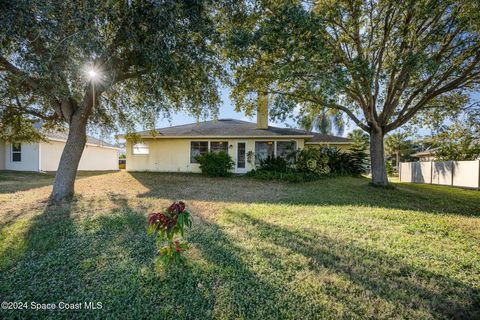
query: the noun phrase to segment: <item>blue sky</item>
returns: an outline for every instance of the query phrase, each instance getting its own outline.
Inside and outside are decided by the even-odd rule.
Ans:
[[[221,95],[222,104],[219,108],[219,119],[226,118],[230,118],[254,122],[257,120],[254,114],[252,117],[246,117],[244,112],[236,112],[232,102],[229,97],[230,92],[228,88],[222,88]],[[179,112],[177,113],[172,113],[170,118],[162,118],[162,115],[157,119],[156,128],[160,128],[191,123],[197,122],[197,119],[185,112]],[[280,127],[296,127],[295,121],[289,119],[285,122],[274,122],[269,119],[269,125]],[[347,119],[347,124],[345,128],[343,136],[345,136],[350,132],[358,127],[351,120]],[[418,128],[417,135],[427,135],[430,133],[427,129]],[[473,93],[471,96],[473,101],[480,100],[480,93]],[[113,137],[103,138],[103,139],[112,142]],[[138,130],[143,130],[144,128],[139,127]],[[201,119],[202,122],[205,119]]]
[[[233,104],[229,97],[230,90],[226,88],[222,88],[221,93],[221,97],[222,103],[219,109],[219,119],[226,118],[230,118],[254,122],[256,121],[256,116],[254,115],[251,117],[247,117],[243,111],[239,112],[235,112]],[[162,119],[162,118],[157,119],[157,123],[156,127],[159,128],[192,123],[196,122],[198,120],[185,112],[174,113],[170,119],[166,118]],[[284,122],[274,122],[269,119],[269,124],[273,126],[282,127],[296,127],[296,123],[292,119],[288,119]],[[353,123],[349,123],[349,125],[346,129],[344,135],[345,135],[356,127]]]
[[[255,114],[253,117],[246,117],[244,112],[235,112],[233,104],[229,97],[230,90],[226,88],[222,88],[221,93],[221,97],[222,103],[219,109],[219,119],[226,118],[230,118],[242,120],[255,122],[256,120]],[[158,119],[156,127],[159,128],[196,122],[197,120],[196,118],[184,112],[172,114],[171,119]],[[279,122],[275,122],[270,121],[270,124],[275,126],[282,127],[294,126],[296,124],[291,120],[284,123]]]

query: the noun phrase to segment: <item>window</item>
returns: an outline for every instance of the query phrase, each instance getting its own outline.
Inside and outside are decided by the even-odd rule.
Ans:
[[[284,159],[292,161],[294,159],[287,159],[287,158],[290,154],[296,150],[296,142],[294,141],[277,141],[276,144],[276,156],[284,158]]]
[[[259,165],[260,161],[265,159],[269,156],[274,156],[274,142],[272,141],[259,141],[255,142],[255,163]]]
[[[196,156],[201,155],[202,155],[208,152],[208,141],[192,141],[191,143],[190,162],[193,163],[197,163],[197,161],[195,159]]]
[[[11,151],[12,157],[12,162],[21,162],[21,155],[22,157],[21,150],[21,144],[12,144],[12,153]]]
[[[219,153],[219,152],[223,152],[228,153],[228,142],[226,141],[213,141],[211,142],[210,143],[210,152]]]
[[[136,155],[148,155],[149,153],[149,145],[147,144],[142,143],[138,143],[133,145],[133,154]]]

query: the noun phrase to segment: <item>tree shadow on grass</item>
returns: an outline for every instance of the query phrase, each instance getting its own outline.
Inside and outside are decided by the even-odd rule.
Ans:
[[[396,188],[386,189],[369,186],[370,179],[358,177],[339,177],[325,178],[315,182],[292,184],[275,181],[264,182],[245,177],[211,178],[196,174],[154,173],[150,172],[130,172],[129,174],[150,190],[140,195],[140,197],[165,198],[206,201],[253,203],[280,203],[323,206],[327,205],[340,206],[367,206],[392,209],[411,210],[433,213],[439,213],[454,214],[466,216],[480,216],[480,191],[456,189],[449,187],[408,184],[395,184]]]
[[[337,288],[327,291],[333,301],[343,301],[350,307],[353,314],[362,318],[379,317],[379,314],[370,314],[365,310],[372,301],[354,301],[359,297],[364,297],[366,293],[371,292],[374,296],[392,303],[395,307],[392,314],[386,317],[396,317],[400,314],[412,318],[427,314],[435,318],[468,319],[480,318],[480,289],[431,271],[406,264],[399,259],[374,250],[367,249],[316,233],[294,231],[268,223],[240,211],[228,211],[228,221],[247,230],[247,237],[257,239],[259,243],[271,243],[287,249],[293,254],[298,254],[307,258],[310,269],[316,272],[322,272],[326,271],[339,275],[355,285],[358,289],[349,288],[343,292]],[[274,262],[279,259],[271,255],[269,263],[276,263],[277,269],[283,264]],[[381,313],[385,311],[377,310]]]
[[[134,318],[205,319],[217,317],[276,318],[282,316],[282,310],[276,307],[276,302],[284,292],[278,288],[262,281],[245,265],[241,257],[248,255],[214,223],[200,220],[188,236],[193,249],[187,252],[185,264],[167,268],[156,264],[156,249],[153,239],[146,234],[146,215],[130,207],[127,199],[111,194],[110,199],[115,206],[106,212],[91,212],[81,214],[82,208],[94,207],[88,200],[82,199],[69,206],[58,208],[47,208],[43,213],[32,220],[23,236],[24,244],[16,256],[10,256],[11,260],[0,268],[0,295],[3,301],[34,301],[38,303],[66,303],[102,302],[102,310],[56,310],[52,311],[18,310],[2,310],[2,318],[89,318]],[[5,259],[5,252],[0,252],[0,258]]]

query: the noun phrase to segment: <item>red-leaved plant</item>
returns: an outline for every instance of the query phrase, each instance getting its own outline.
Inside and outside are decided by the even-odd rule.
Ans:
[[[186,243],[180,243],[180,241],[174,238],[178,236],[184,237],[185,227],[190,228],[192,225],[190,214],[183,201],[179,201],[173,203],[162,212],[150,213],[148,220],[148,234],[150,235],[154,234],[156,237],[157,246],[159,247],[160,256],[163,261],[167,263],[180,261],[181,252],[189,248]]]

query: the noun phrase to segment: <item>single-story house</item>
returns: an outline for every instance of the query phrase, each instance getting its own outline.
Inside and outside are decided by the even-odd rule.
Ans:
[[[0,140],[0,170],[29,171],[55,171],[57,170],[67,137],[66,133],[58,131],[45,134],[48,141],[44,141],[33,143],[17,143],[13,144]],[[91,171],[97,171],[118,170],[118,160],[119,148],[98,139],[88,136],[86,145],[79,164],[78,170]]]
[[[429,149],[411,154],[412,157],[415,157],[419,159],[419,161],[423,162],[424,161],[435,161],[436,159],[436,150],[437,152],[438,148],[429,148]]]
[[[135,133],[140,139],[140,143],[134,143],[128,139],[126,135],[119,135],[119,138],[126,138],[126,171],[189,172],[200,172],[199,165],[195,159],[196,156],[207,152],[227,152],[235,162],[234,173],[244,173],[255,168],[255,164],[268,156],[285,156],[295,150],[305,148],[317,148],[323,145],[345,149],[352,142],[345,138],[319,134],[297,129],[268,126],[266,107],[257,111],[257,123],[231,119],[222,119],[169,127]]]

